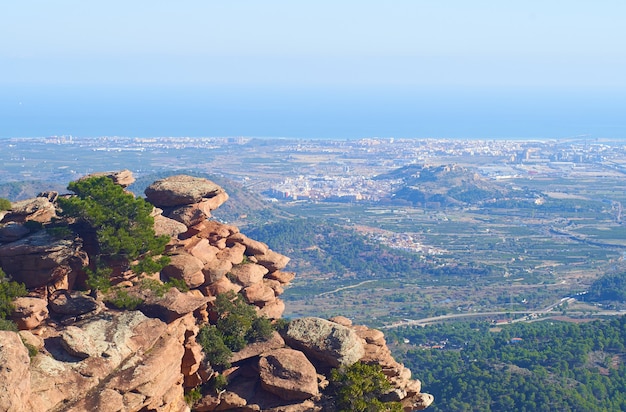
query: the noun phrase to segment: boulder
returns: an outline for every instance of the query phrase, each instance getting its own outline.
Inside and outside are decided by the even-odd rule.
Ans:
[[[49,313],[48,308],[48,303],[46,300],[32,297],[19,297],[13,301],[14,310],[11,318],[17,325],[20,330],[31,330],[37,328],[44,320],[48,318]]]
[[[260,255],[264,254],[269,250],[268,246],[264,243],[249,238],[245,235],[241,233],[236,233],[231,235],[227,239],[227,245],[231,246],[236,243],[243,244],[246,248],[246,255]]]
[[[244,296],[248,303],[254,304],[258,306],[263,307],[265,303],[274,301],[276,297],[273,290],[270,287],[266,286],[262,283],[257,283],[250,286],[244,288],[241,293]]]
[[[259,361],[259,372],[262,388],[267,391],[276,395],[285,400],[304,400],[315,396],[319,393],[318,389],[317,374],[316,369],[302,352],[287,348],[273,350],[271,354],[262,355]]]
[[[222,191],[217,193],[216,195],[210,198],[204,198],[197,204],[199,209],[203,210],[207,215],[210,215],[210,212],[216,209],[228,200],[229,196],[226,192]]]
[[[184,280],[189,288],[195,288],[203,284],[205,280],[202,270],[204,266],[203,262],[199,259],[187,253],[181,253],[170,256],[171,262],[162,269],[161,273],[169,278],[172,278]]]
[[[417,411],[425,409],[433,403],[434,397],[430,394],[423,393],[419,393],[419,394],[403,399],[402,402],[403,409],[406,411]]]
[[[31,383],[29,366],[30,362],[28,351],[17,333],[9,331],[0,331],[0,410],[8,412],[25,412],[33,410],[27,406],[27,401],[31,394]]]
[[[278,281],[282,284],[285,285],[292,281],[295,277],[295,273],[294,272],[272,271],[265,276],[269,279],[273,279]]]
[[[49,222],[52,218],[56,216],[56,209],[53,203],[45,197],[39,197],[12,203],[12,209],[6,219],[19,222],[32,221],[43,223]]]
[[[220,252],[217,253],[216,257],[221,260],[226,260],[230,261],[233,265],[242,263],[244,257],[245,247],[240,244],[235,244],[230,247],[221,248]],[[220,243],[216,243],[218,248]],[[225,239],[221,240],[225,243]]]
[[[74,316],[81,315],[98,310],[100,307],[97,301],[90,296],[85,295],[79,292],[73,292],[71,293],[66,290],[57,290],[49,297],[49,307],[51,311],[57,314]]]
[[[253,263],[245,263],[247,264],[234,265],[230,271],[235,281],[245,287],[250,286],[254,284],[260,283],[263,279],[264,275],[268,273],[268,269],[260,265]]]
[[[270,319],[280,319],[285,310],[285,304],[281,299],[276,299],[272,301],[265,303],[262,308],[258,310],[259,315],[264,316]]]
[[[281,295],[284,291],[284,289],[281,284],[281,283],[275,280],[271,279],[263,279],[262,281],[264,285],[272,289],[273,290],[275,295],[277,296]]]
[[[88,263],[87,255],[82,249],[82,243],[78,240],[56,239],[42,230],[24,238],[11,243],[0,245],[0,265],[7,274],[14,280],[25,284],[26,288],[33,289],[52,284],[64,279],[67,284],[71,286],[75,277]]]
[[[173,209],[166,214],[167,217],[183,224],[187,227],[190,227],[199,223],[205,220],[211,216],[199,208],[194,204],[191,205],[185,205],[177,207]]]
[[[203,286],[200,290],[207,296],[216,296],[219,294],[225,293],[229,291],[233,291],[234,293],[238,293],[242,288],[241,286],[233,283],[228,279],[229,278],[225,276],[220,279],[206,286]]]
[[[204,275],[205,283],[207,285],[209,285],[220,280],[226,276],[226,274],[230,272],[233,266],[233,264],[228,260],[216,260],[211,261],[207,262],[203,267],[202,271]]]
[[[253,255],[258,264],[266,267],[271,272],[280,270],[284,269],[290,260],[288,257],[280,254],[271,250],[269,250],[262,254]]]
[[[320,318],[308,317],[292,320],[289,325],[285,337],[285,341],[291,346],[301,350],[307,355],[323,362],[330,367],[349,366],[361,359],[365,353],[362,341],[353,329]]]
[[[0,225],[0,243],[6,243],[13,242],[17,240],[21,239],[31,233],[30,230],[21,223],[13,222],[7,222],[9,223]]]
[[[99,354],[94,341],[89,335],[76,326],[68,326],[60,333],[61,340],[61,344],[66,351],[72,356],[82,359],[92,356],[96,356]]]
[[[176,237],[180,234],[185,233],[188,229],[186,225],[173,219],[160,215],[155,215],[154,218],[154,226],[155,234],[158,236],[166,235],[172,237]]]
[[[186,252],[197,258],[201,260],[203,264],[207,264],[207,263],[215,260],[219,249],[211,245],[207,239],[201,238],[197,238],[190,239],[191,241],[185,245]]]
[[[233,353],[229,361],[232,364],[261,355],[261,354],[272,353],[277,349],[284,348],[285,346],[285,342],[278,332],[273,332],[272,336],[267,341],[255,342],[244,347],[241,351]]]
[[[332,322],[348,327],[352,326],[352,321],[349,319],[343,316],[336,316],[329,319]]]
[[[207,179],[183,175],[176,175],[164,179],[158,180],[153,183],[144,190],[148,201],[158,207],[169,207],[193,204],[199,202],[204,198],[212,198],[223,192],[222,188],[213,182]]]
[[[184,294],[175,288],[172,288],[161,297],[151,294],[148,296],[140,306],[142,312],[152,317],[158,318],[167,323],[169,323],[185,315],[193,312],[204,307],[215,298],[205,297],[207,296],[198,296],[190,292]]]

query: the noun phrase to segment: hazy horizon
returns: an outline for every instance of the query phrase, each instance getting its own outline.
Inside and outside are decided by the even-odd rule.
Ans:
[[[398,0],[384,4],[373,0],[332,2],[244,1],[233,3],[192,0],[182,3],[143,0],[98,2],[34,0],[30,2],[8,2],[0,10],[0,60],[0,137],[63,135],[91,136],[110,135],[139,136],[275,136],[313,138],[406,137],[489,138],[563,138],[580,135],[602,138],[626,138],[626,52],[621,39],[626,38],[626,3],[614,0],[600,2],[572,1],[565,4],[532,0],[523,3],[447,0],[442,2]]]

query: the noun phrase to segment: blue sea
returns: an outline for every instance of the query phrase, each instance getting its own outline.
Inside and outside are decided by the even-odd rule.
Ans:
[[[622,93],[582,91],[510,90],[446,90],[410,88],[302,87],[237,87],[215,86],[184,87],[148,86],[21,86],[0,87],[0,138],[49,136],[53,135],[154,137],[163,136],[241,136],[350,139],[368,137],[498,139],[543,139],[581,137],[626,139],[626,96]]]

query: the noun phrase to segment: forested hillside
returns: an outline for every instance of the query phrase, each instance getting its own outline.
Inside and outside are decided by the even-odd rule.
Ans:
[[[387,332],[388,340],[396,340],[395,355],[417,374],[435,397],[435,403],[430,407],[434,411],[576,411],[585,412],[626,410],[626,367],[624,363],[626,335],[626,316],[607,321],[597,321],[581,324],[548,321],[526,324],[519,323],[492,330],[488,323],[452,323],[421,327],[409,327]]]

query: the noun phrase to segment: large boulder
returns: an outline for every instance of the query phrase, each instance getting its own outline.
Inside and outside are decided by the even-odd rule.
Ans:
[[[355,331],[349,328],[321,318],[308,317],[298,319],[291,321],[285,335],[285,340],[289,345],[302,351],[309,356],[319,360],[331,367],[349,366],[360,360],[365,353],[362,341]]]
[[[158,207],[172,207],[192,204],[200,202],[205,198],[209,199],[216,196],[224,191],[221,187],[208,179],[189,176],[187,175],[176,175],[164,179],[158,180],[153,183],[144,190],[148,201]]]
[[[232,275],[235,281],[245,287],[250,286],[254,284],[260,283],[263,279],[264,275],[268,273],[268,269],[260,265],[252,263],[248,263],[244,264],[238,265],[233,266],[230,272]]]
[[[190,292],[184,294],[175,288],[170,288],[170,290],[160,297],[150,293],[140,307],[142,311],[149,316],[158,318],[167,323],[169,323],[185,315],[207,306],[214,298],[203,296],[198,296]]]
[[[155,235],[158,236],[166,235],[172,237],[177,237],[179,234],[184,233],[188,230],[187,226],[185,224],[170,218],[164,216],[160,214],[154,216],[154,225]]]
[[[267,391],[276,395],[285,400],[305,400],[317,395],[319,393],[317,379],[317,373],[315,368],[303,353],[289,348],[277,349],[261,357],[259,361],[259,372],[262,388]]]
[[[66,351],[72,356],[82,359],[98,355],[98,352],[94,341],[89,334],[85,332],[81,329],[75,326],[69,326],[61,332],[61,344]]]
[[[44,320],[48,318],[49,312],[47,307],[48,303],[46,300],[32,297],[19,297],[13,301],[14,310],[11,318],[17,325],[20,330],[29,330],[37,328]]]
[[[171,262],[162,269],[161,273],[170,278],[172,278],[184,280],[189,288],[195,288],[203,284],[205,280],[202,270],[204,266],[203,262],[199,259],[187,253],[181,253],[170,256]]]
[[[14,281],[24,283],[27,288],[32,289],[56,283],[62,281],[70,286],[76,276],[88,262],[87,254],[82,250],[82,243],[77,240],[57,239],[49,235],[42,230],[20,240],[0,246],[0,265],[7,274],[11,276]]]
[[[42,197],[35,198],[12,203],[12,207],[7,219],[8,220],[20,222],[33,221],[42,223],[49,222],[52,218],[56,216],[56,210],[54,205],[48,198]]]
[[[52,311],[57,314],[62,315],[77,316],[96,311],[101,308],[98,302],[90,296],[85,295],[79,292],[70,292],[66,290],[57,290],[49,297],[49,306]]]
[[[30,370],[29,369],[30,361],[28,351],[17,333],[8,331],[0,331],[0,410],[8,412],[24,412],[33,410],[27,406],[27,401],[30,396],[31,390]]]

